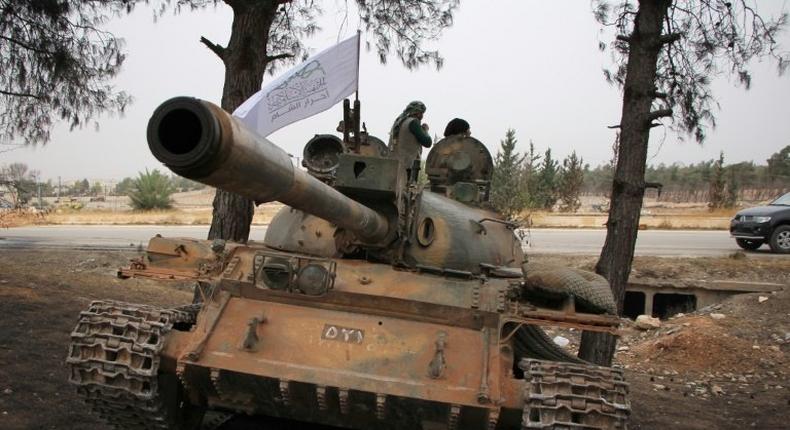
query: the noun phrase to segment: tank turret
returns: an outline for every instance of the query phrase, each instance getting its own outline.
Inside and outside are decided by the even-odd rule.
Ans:
[[[524,259],[521,245],[513,230],[515,226],[485,207],[491,170],[491,157],[480,142],[470,138],[465,141],[439,142],[430,156],[431,192],[407,177],[398,160],[389,157],[382,141],[359,130],[358,107],[350,112],[347,105],[343,125],[344,139],[329,135],[317,135],[305,145],[303,163],[307,170],[298,169],[284,150],[246,128],[241,122],[213,104],[193,98],[181,97],[164,102],[154,113],[148,125],[148,143],[154,156],[177,174],[205,184],[238,194],[259,203],[278,201],[288,205],[274,218],[267,231],[265,243],[275,249],[324,257],[333,257],[364,254],[367,258],[430,271],[452,271],[476,274],[491,266],[518,268]]]

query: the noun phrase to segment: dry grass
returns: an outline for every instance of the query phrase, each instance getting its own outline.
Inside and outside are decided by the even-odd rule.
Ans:
[[[91,202],[86,198],[81,198],[76,201],[83,209],[75,209],[68,206],[75,202],[57,205],[54,201],[50,202],[52,209],[42,220],[41,217],[16,217],[11,223],[5,222],[6,226],[39,224],[136,225],[154,224],[173,225],[210,225],[214,190],[207,188],[202,190],[173,194],[174,208],[169,210],[151,211],[132,211],[128,204],[128,199],[124,196],[109,196],[105,202]],[[730,219],[737,209],[723,209],[711,211],[702,203],[678,203],[656,202],[646,198],[640,221],[640,228],[653,229],[728,229]],[[604,228],[608,214],[592,211],[592,204],[601,204],[604,200],[597,198],[585,197],[581,213],[562,213],[539,211],[530,213],[530,225],[535,228]],[[282,206],[278,203],[267,203],[256,208],[253,224],[268,224],[274,215]]]
[[[691,212],[679,214],[642,214],[640,218],[640,228],[649,229],[728,229],[731,217],[730,215]],[[544,212],[532,212],[530,216],[532,228],[604,228],[607,221],[608,215],[604,213],[566,213]]]
[[[209,206],[208,208],[159,210],[151,211],[139,211],[125,210],[117,211],[106,209],[83,209],[79,210],[59,208],[41,217],[16,218],[9,226],[16,226],[38,224],[75,225],[145,225],[149,224],[166,225],[207,225],[211,223],[212,211]],[[253,220],[253,225],[263,225],[268,224],[276,213],[283,206],[278,204],[266,204],[256,208]]]
[[[211,215],[211,210],[191,211],[185,211],[176,209],[147,211],[121,211],[97,210],[81,210],[77,211],[59,210],[48,215],[46,221],[50,224],[102,224],[106,225],[125,224],[133,225],[140,224],[185,225],[210,223]]]
[[[193,208],[183,207],[166,210],[148,211],[117,210],[84,208],[79,210],[64,208],[55,209],[43,216],[14,217],[12,221],[3,223],[5,227],[36,224],[81,225],[145,225],[149,224],[170,225],[207,225],[211,223],[212,208],[203,206]],[[720,212],[710,213],[692,213],[686,214],[642,214],[640,221],[640,229],[728,229],[730,216]],[[530,216],[530,223],[533,228],[604,228],[608,214],[576,213],[532,212]],[[253,224],[258,225],[267,225],[282,206],[274,202],[256,207]]]
[[[6,228],[25,225],[46,224],[46,214],[38,212],[23,210],[0,210],[0,228]]]

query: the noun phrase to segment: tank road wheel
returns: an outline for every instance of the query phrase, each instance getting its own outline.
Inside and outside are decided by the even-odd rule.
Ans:
[[[736,242],[739,247],[745,250],[755,250],[762,246],[764,242],[759,240],[743,239],[736,239]]]
[[[525,359],[520,362],[519,366],[524,372],[525,381],[524,404],[521,430],[534,429],[559,430],[579,429],[590,430],[623,430],[627,428],[627,420],[630,413],[630,406],[628,398],[628,385],[624,380],[622,369],[617,369],[598,366]]]
[[[780,225],[775,228],[771,236],[770,243],[771,250],[776,253],[790,253],[790,225]]]
[[[117,429],[193,429],[199,426],[202,416],[201,409],[190,407],[182,398],[180,385],[175,374],[159,373],[160,355],[167,334],[175,325],[188,326],[195,322],[195,312],[189,309],[167,309],[109,301],[94,301],[86,311],[80,313],[79,321],[72,332],[67,363],[70,373],[70,381],[90,406],[91,410]]]

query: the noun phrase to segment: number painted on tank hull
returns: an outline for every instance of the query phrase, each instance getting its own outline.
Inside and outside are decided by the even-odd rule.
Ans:
[[[326,323],[321,334],[322,339],[338,341],[348,343],[362,344],[364,340],[364,331],[359,329],[343,327]]]

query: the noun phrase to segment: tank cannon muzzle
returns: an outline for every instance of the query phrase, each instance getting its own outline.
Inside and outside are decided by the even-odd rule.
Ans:
[[[240,195],[258,203],[277,201],[322,218],[352,232],[365,243],[380,243],[389,236],[389,223],[385,216],[346,196],[294,166],[288,153],[268,140],[247,129],[240,121],[212,103],[189,97],[178,97],[166,101],[155,110],[148,124],[147,137],[149,147],[154,156],[175,173],[198,182]]]

